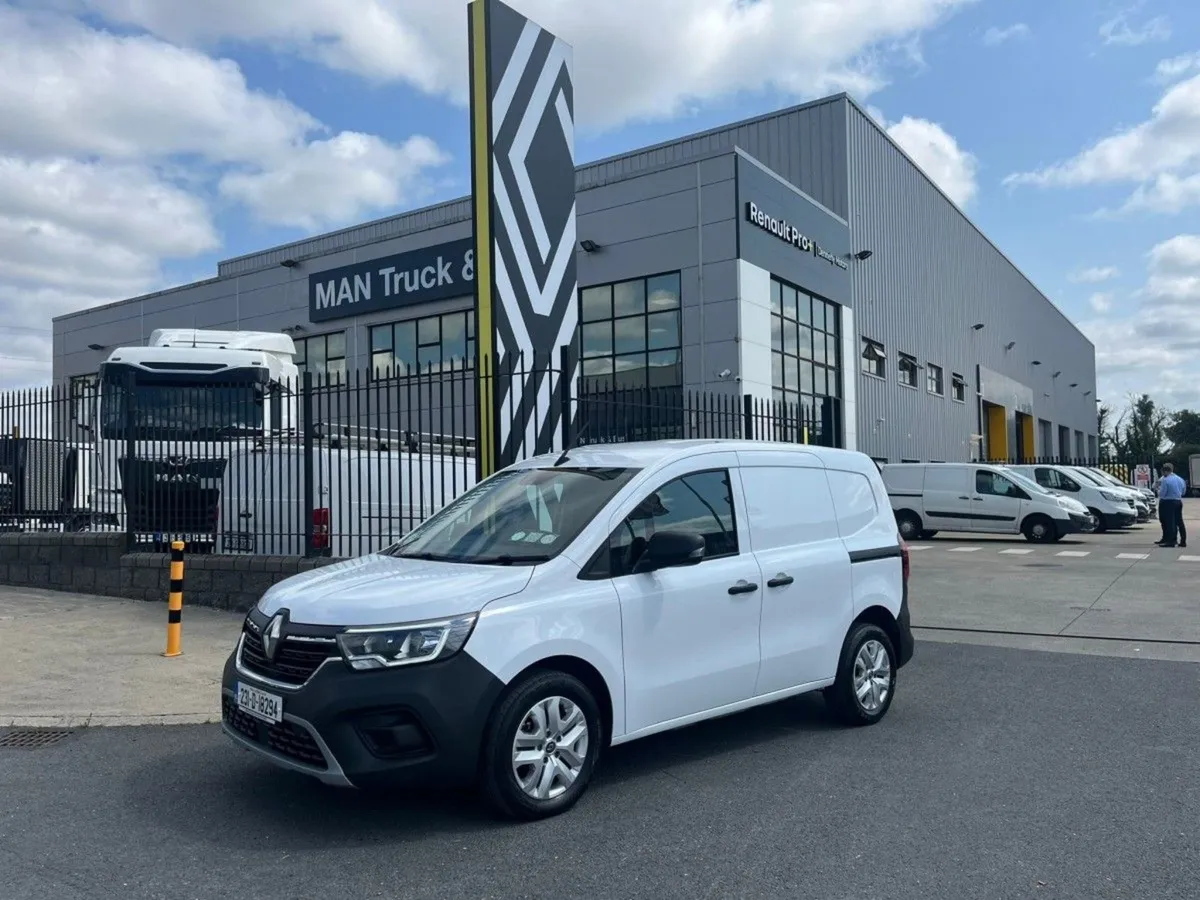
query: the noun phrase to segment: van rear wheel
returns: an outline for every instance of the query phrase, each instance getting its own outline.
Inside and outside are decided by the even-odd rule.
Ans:
[[[895,693],[896,679],[895,651],[891,640],[882,628],[867,621],[854,627],[844,645],[835,683],[823,691],[826,704],[837,719],[849,726],[864,726],[874,724],[882,719],[890,707]]]
[[[913,541],[919,539],[922,531],[922,525],[920,517],[915,513],[909,510],[905,510],[896,514],[896,519],[898,531],[905,541]]]
[[[1028,541],[1036,543],[1050,543],[1057,539],[1058,530],[1053,520],[1046,516],[1040,515],[1033,515],[1026,519],[1022,527],[1023,534]]]

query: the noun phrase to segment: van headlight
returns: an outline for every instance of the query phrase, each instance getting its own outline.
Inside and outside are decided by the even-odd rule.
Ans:
[[[339,647],[344,658],[351,667],[357,670],[383,669],[434,661],[452,656],[464,646],[472,631],[477,619],[477,613],[448,619],[400,625],[350,629],[337,635]]]
[[[1124,498],[1116,493],[1101,490],[1101,494],[1103,498],[1111,502],[1122,502]]]

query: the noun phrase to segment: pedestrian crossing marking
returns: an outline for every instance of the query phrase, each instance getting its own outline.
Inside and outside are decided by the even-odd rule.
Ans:
[[[909,545],[908,549],[911,551],[921,551],[931,549],[931,546],[927,545]]]
[[[1194,555],[1185,555],[1187,554],[1179,556],[1179,561],[1190,562],[1200,562],[1200,556]]]
[[[1148,559],[1150,554],[1120,553],[1115,557],[1118,559],[1141,560]]]
[[[970,552],[975,552],[981,549],[980,547],[957,547],[955,548],[950,548],[949,552],[961,552],[965,553]]]
[[[1034,549],[1015,548],[1011,549],[1007,549],[1000,551],[1002,554],[1021,555],[1025,555],[1033,553]]]
[[[1069,557],[1078,558],[1090,556],[1090,551],[1061,551],[1056,554],[1056,556],[1063,557]]]

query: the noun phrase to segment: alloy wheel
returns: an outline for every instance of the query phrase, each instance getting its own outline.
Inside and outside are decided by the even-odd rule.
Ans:
[[[514,739],[512,753],[512,770],[519,786],[529,797],[539,800],[555,799],[569,789],[576,781],[586,762],[589,749],[589,733],[586,716],[577,705],[565,697],[553,696],[538,701],[523,717]]]

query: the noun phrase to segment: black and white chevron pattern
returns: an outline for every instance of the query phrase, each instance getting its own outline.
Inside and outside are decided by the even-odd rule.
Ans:
[[[493,318],[498,372],[524,368],[528,373],[524,378],[503,375],[496,380],[496,447],[501,464],[536,453],[559,449],[562,411],[557,401],[560,377],[570,379],[572,397],[577,395],[578,355],[572,351],[567,372],[559,372],[559,347],[572,345],[578,324],[572,53],[569,45],[505,5],[494,0],[489,11],[489,59],[491,94],[492,237],[494,248]]]

